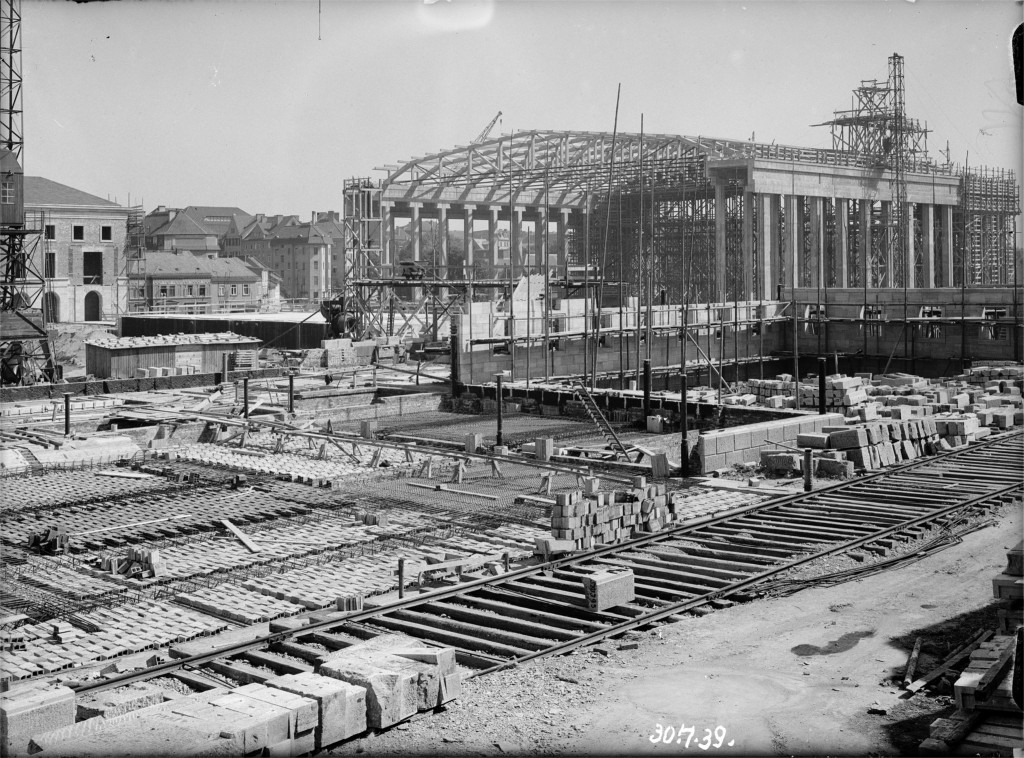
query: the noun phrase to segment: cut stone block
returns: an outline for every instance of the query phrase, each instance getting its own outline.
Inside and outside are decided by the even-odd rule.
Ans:
[[[128,712],[163,702],[165,690],[147,682],[140,682],[113,690],[108,690],[92,695],[84,695],[77,700],[77,720],[83,720],[99,716],[109,718],[122,715]]]
[[[75,692],[66,687],[44,689],[34,688],[9,692],[0,697],[0,751],[4,755],[23,755],[27,753],[30,740],[34,735],[71,725],[75,722]]]
[[[634,576],[632,570],[618,570],[614,569],[595,573],[581,578],[587,603],[589,610],[602,611],[630,602],[635,599]]]
[[[84,758],[134,755],[139,756],[164,755],[187,756],[222,756],[239,755],[246,752],[244,742],[233,737],[230,732],[222,733],[216,723],[187,716],[167,713],[159,713],[133,720],[129,728],[107,729],[63,744],[47,751],[44,755],[48,758]]]
[[[330,677],[307,673],[278,677],[267,681],[266,686],[302,696],[316,701],[318,705],[318,724],[315,730],[316,749],[321,749],[366,731],[367,727],[367,690],[363,687]]]
[[[369,727],[377,729],[387,728],[414,715],[417,710],[417,672],[380,666],[355,656],[330,659],[323,662],[319,668],[322,674],[366,689],[367,723]]]

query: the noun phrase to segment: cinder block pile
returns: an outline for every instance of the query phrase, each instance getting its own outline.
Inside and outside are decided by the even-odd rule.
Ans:
[[[174,643],[223,630],[227,625],[223,622],[201,614],[193,613],[178,606],[155,602],[147,602],[136,605],[90,611],[78,614],[86,621],[100,628],[97,632],[72,631],[58,623],[58,636],[54,636],[54,623],[43,623],[23,626],[18,630],[24,638],[24,649],[6,652],[0,681],[15,680],[77,667]]]
[[[647,484],[645,477],[634,477],[634,488],[585,495],[582,490],[555,494],[556,502],[552,509],[552,534],[556,541],[572,541],[572,550],[592,549],[595,545],[612,544],[631,537],[637,532],[657,532],[675,518],[674,507],[670,501],[664,484]],[[566,547],[553,544],[553,552]]]

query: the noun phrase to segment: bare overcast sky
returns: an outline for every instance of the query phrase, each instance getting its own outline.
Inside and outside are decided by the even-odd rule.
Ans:
[[[1015,102],[1009,40],[1021,17],[1021,4],[1012,0],[917,0],[694,2],[683,0],[537,0],[444,0],[431,4],[409,0],[323,0],[276,2],[170,2],[74,3],[22,0],[26,171],[97,195],[147,206],[235,205],[251,213],[298,213],[341,208],[342,181],[349,176],[382,176],[375,167],[472,141],[500,109],[505,114],[492,133],[534,129],[612,130],[617,83],[623,84],[619,130],[639,132],[641,112],[646,132],[697,135],[829,147],[828,128],[811,128],[851,104],[851,91],[864,79],[886,80],[889,54],[905,55],[907,114],[927,122],[932,156],[949,141],[953,161],[1011,168],[1021,174],[1022,110]]]

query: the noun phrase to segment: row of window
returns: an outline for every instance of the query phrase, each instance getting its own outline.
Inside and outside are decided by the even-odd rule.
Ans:
[[[207,285],[182,285],[181,290],[181,296],[191,296],[205,297],[207,294]],[[160,298],[172,298],[178,296],[176,285],[160,285],[158,293]],[[224,298],[229,288],[231,296],[238,296],[238,284],[232,284],[230,285],[218,285],[218,295]],[[250,284],[241,284],[242,296],[250,296]]]
[[[72,225],[72,239],[75,241],[85,241],[85,225]],[[104,225],[100,227],[100,241],[112,241],[112,231],[113,227],[109,225]],[[56,229],[54,224],[47,224],[44,231],[46,240],[56,240]]]

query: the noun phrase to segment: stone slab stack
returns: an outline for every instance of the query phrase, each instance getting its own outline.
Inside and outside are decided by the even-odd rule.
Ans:
[[[371,728],[382,729],[409,718],[418,711],[431,710],[458,697],[461,692],[461,677],[455,663],[454,648],[426,648],[422,642],[403,635],[389,634],[329,654],[320,659],[319,673],[366,690],[366,723]]]
[[[623,490],[596,492],[587,496],[581,491],[556,494],[552,514],[552,535],[556,541],[572,542],[574,550],[588,550],[597,545],[613,544],[632,537],[639,532],[656,532],[675,519],[674,509],[664,484],[647,484],[645,477],[634,477],[634,487]],[[550,545],[548,552],[554,552],[563,546]]]

